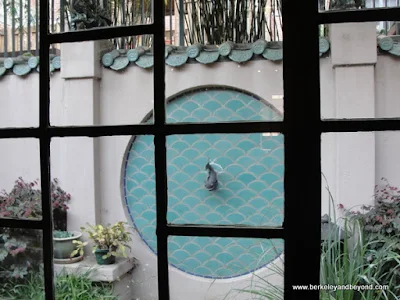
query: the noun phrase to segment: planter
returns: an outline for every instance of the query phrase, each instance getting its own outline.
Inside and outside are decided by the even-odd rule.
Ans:
[[[67,231],[67,210],[62,210],[58,208],[54,208],[53,211],[54,230],[63,231]]]
[[[96,262],[100,265],[107,265],[114,264],[115,262],[115,256],[111,256],[105,259],[102,257],[108,253],[108,250],[101,250],[97,249],[95,252]]]
[[[59,259],[70,259],[70,256],[72,252],[76,249],[76,245],[72,242],[75,240],[79,240],[82,236],[82,233],[77,231],[71,231],[74,235],[71,237],[61,238],[57,238],[53,237],[54,257],[54,258]],[[79,256],[78,253],[77,256]]]

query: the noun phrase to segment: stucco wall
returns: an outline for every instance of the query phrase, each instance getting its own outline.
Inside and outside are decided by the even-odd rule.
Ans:
[[[131,137],[127,136],[92,138],[58,138],[53,140],[51,148],[52,177],[59,177],[62,186],[73,196],[68,217],[69,229],[77,229],[86,222],[115,222],[121,220],[129,220],[122,198],[122,170],[127,148]],[[120,73],[107,69],[101,69],[101,76],[71,78],[58,71],[51,76],[51,120],[55,125],[89,125],[93,124],[112,125],[140,123],[151,110],[153,103],[153,85],[152,72],[138,67],[130,67]],[[392,132],[380,133],[330,134],[322,136],[322,169],[327,178],[336,201],[349,206],[370,202],[374,184],[384,175],[395,185],[400,185],[400,176],[394,166],[398,165],[397,153],[400,148],[400,136]],[[400,109],[396,96],[400,88],[397,82],[400,71],[400,63],[390,56],[378,56],[376,67],[341,70],[334,69],[331,58],[321,58],[321,114],[323,118],[340,118],[349,116],[366,117],[398,117]],[[222,62],[207,66],[196,64],[187,64],[180,68],[166,67],[166,96],[170,97],[182,91],[199,86],[215,85],[230,86],[251,92],[273,105],[282,112],[283,108],[282,100],[273,95],[282,95],[282,64],[263,60],[254,60],[242,65],[232,62]],[[38,126],[38,74],[32,74],[24,78],[9,74],[0,80],[0,127]],[[21,140],[0,140],[0,188],[10,189],[14,180],[20,175],[29,180],[40,177],[38,141],[25,139]],[[227,280],[212,280],[191,276],[171,267],[171,299],[184,300],[216,299],[232,288],[244,287],[249,284],[250,276]],[[132,276],[135,297],[148,300],[157,298],[156,257],[135,234],[132,251],[141,263]],[[322,194],[323,213],[327,212],[329,200],[324,190]],[[298,100],[307,105],[307,95],[305,91],[298,91]],[[373,89],[361,87],[372,76],[375,83]],[[308,205],[311,200],[299,192],[299,200]],[[357,105],[347,100],[350,96],[357,100]],[[342,79],[356,77],[356,82]],[[339,88],[342,92],[338,99]]]

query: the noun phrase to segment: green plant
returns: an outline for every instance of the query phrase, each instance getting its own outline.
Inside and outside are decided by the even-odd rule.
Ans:
[[[343,228],[344,240],[339,233],[340,228],[336,228],[328,229],[329,236],[322,245],[320,261],[320,284],[323,285],[388,285],[388,290],[359,290],[361,291],[338,289],[335,291],[321,290],[320,295],[320,300],[352,300],[356,299],[365,300],[400,300],[400,285],[396,282],[397,270],[400,265],[400,256],[396,249],[400,236],[392,236],[391,242],[385,242],[384,247],[377,248],[376,245],[383,241],[377,238],[372,240],[367,238],[363,228],[364,224],[358,219],[352,219],[345,215]],[[258,275],[254,275],[258,280],[258,282],[245,289],[235,290],[240,293],[246,293],[257,297],[256,299],[278,300],[283,299],[283,290],[268,280],[268,278],[262,278]],[[329,214],[336,221],[336,215],[335,211],[332,212],[331,207],[334,207],[334,201],[328,185],[327,189],[331,205],[329,205]],[[283,266],[273,265],[273,275],[277,275],[283,280]],[[390,270],[387,266],[396,266]]]
[[[343,212],[345,217],[353,222],[357,222],[361,224],[362,232],[365,237],[367,245],[366,254],[370,263],[374,265],[375,276],[382,282],[390,283],[390,291],[400,294],[400,265],[399,261],[400,249],[400,191],[397,187],[390,185],[387,179],[382,178],[383,184],[375,187],[374,199],[375,205],[361,206],[360,211],[354,211],[346,208],[340,203],[339,207]]]
[[[71,258],[76,256],[79,252],[79,256],[83,256],[84,254],[84,248],[88,243],[89,242],[84,242],[77,240],[72,241],[73,244],[76,244],[76,249],[72,252],[70,256]]]
[[[50,186],[51,197],[52,205],[53,209],[68,210],[69,208],[67,204],[71,199],[71,195],[61,188],[59,184],[59,180],[56,178],[54,178]]]
[[[20,278],[26,276],[30,270],[36,270],[41,254],[40,246],[41,242],[40,234],[33,230],[24,230],[12,228],[0,228],[0,260],[1,270],[0,277],[10,277]],[[4,217],[22,219],[39,219],[42,217],[41,200],[41,192],[39,188],[39,181],[26,182],[21,176],[15,182],[13,187],[9,193],[4,190],[0,191],[0,217]],[[59,182],[55,177],[50,184],[52,208],[64,211],[68,209],[67,203],[71,200],[71,195],[63,190],[59,185]]]
[[[81,231],[87,232],[94,245],[93,250],[93,254],[97,249],[102,250],[108,250],[107,254],[102,257],[105,259],[111,256],[122,256],[126,257],[126,248],[130,248],[129,244],[128,244],[131,240],[131,233],[127,231],[126,227],[127,223],[123,222],[118,222],[113,225],[109,225],[105,226],[99,224],[93,226],[87,223],[87,227],[81,227]]]
[[[108,299],[113,300],[117,300],[118,298],[112,294],[112,287],[110,284],[102,283],[93,283],[90,279],[90,271],[86,272],[86,273],[77,275],[64,273],[56,276],[55,287],[55,300],[62,300],[71,299],[76,300],[103,300]],[[22,299],[45,300],[43,274],[39,272],[31,275],[28,278],[22,281],[10,280],[0,287],[0,295],[1,299],[24,300]]]
[[[0,196],[0,217],[21,218],[39,218],[41,215],[41,197],[40,190],[36,188],[38,184],[38,181],[29,182],[25,182],[20,176],[15,182],[14,186],[9,194],[4,190],[1,191]]]
[[[19,218],[28,218],[37,219],[42,216],[41,203],[41,192],[39,188],[39,181],[37,180],[31,182],[27,182],[20,176],[16,181],[11,191],[8,193],[4,190],[1,191],[0,196],[0,217]],[[53,209],[67,210],[69,208],[67,204],[71,200],[71,195],[63,190],[59,185],[59,180],[56,178],[52,180],[50,187],[51,199]]]
[[[9,277],[16,278],[23,278],[31,271],[36,270],[38,266],[37,262],[40,260],[41,254],[41,238],[40,234],[37,230],[13,228],[2,228],[0,232],[0,282]]]
[[[375,205],[365,205],[361,206],[361,211],[355,211],[347,209],[341,204],[338,205],[344,212],[346,216],[353,220],[359,220],[363,226],[364,232],[371,238],[386,239],[384,238],[396,236],[400,234],[400,191],[397,187],[390,185],[386,178],[381,178],[385,185],[376,186],[374,195]],[[400,239],[397,244],[400,251]]]

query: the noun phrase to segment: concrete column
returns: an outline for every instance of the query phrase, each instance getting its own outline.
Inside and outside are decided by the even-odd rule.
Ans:
[[[104,47],[104,43],[96,41],[76,43],[61,44],[61,77],[63,78],[62,107],[63,112],[62,123],[55,125],[74,126],[91,126],[100,124],[99,115],[99,94],[102,71],[100,62]],[[98,139],[83,137],[81,138],[65,138],[58,141],[61,153],[60,158],[64,161],[63,168],[60,172],[60,177],[64,178],[63,183],[73,197],[70,204],[71,208],[68,215],[68,230],[77,230],[87,222],[93,224],[101,222],[100,218],[101,202],[99,192],[99,154]]]
[[[335,118],[339,119],[356,118],[375,118],[375,65],[377,61],[376,30],[375,22],[369,23],[357,23],[335,24],[330,26],[331,53],[332,63],[334,70],[335,110]],[[346,207],[350,207],[372,201],[372,195],[375,184],[375,133],[337,133],[336,138],[336,203],[344,203]]]

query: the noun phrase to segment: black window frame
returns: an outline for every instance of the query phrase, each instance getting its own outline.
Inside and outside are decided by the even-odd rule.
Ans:
[[[284,22],[283,37],[284,120],[280,122],[251,122],[208,124],[165,124],[165,96],[164,17],[165,7],[164,0],[157,0],[154,4],[154,24],[103,28],[83,31],[49,34],[48,25],[49,7],[48,0],[42,0],[40,8],[40,119],[39,128],[8,128],[0,129],[0,138],[39,138],[40,144],[41,183],[43,219],[38,221],[7,219],[0,219],[0,227],[41,229],[43,233],[43,252],[46,300],[54,299],[53,273],[52,218],[50,195],[50,142],[52,137],[76,137],[81,136],[94,137],[120,135],[137,135],[150,134],[155,136],[156,193],[158,260],[158,284],[159,300],[169,300],[169,282],[167,246],[168,236],[212,236],[217,237],[280,238],[284,239],[285,264],[284,269],[285,299],[319,299],[319,290],[293,290],[292,285],[319,284],[321,191],[321,154],[320,139],[322,133],[333,132],[357,132],[395,130],[400,130],[400,119],[321,120],[320,109],[318,24],[379,21],[395,21],[400,19],[400,8],[385,8],[344,11],[318,12],[318,0],[310,1],[284,0],[282,13]],[[194,225],[176,225],[167,223],[166,136],[174,134],[217,133],[252,133],[255,132],[277,132],[285,134],[285,157],[284,186],[285,190],[284,223],[282,227],[212,226]],[[144,124],[121,126],[98,126],[56,127],[50,126],[49,107],[50,103],[49,82],[49,46],[54,43],[75,42],[104,39],[143,34],[154,34],[154,124]],[[302,27],[300,35],[298,28],[300,23]]]

